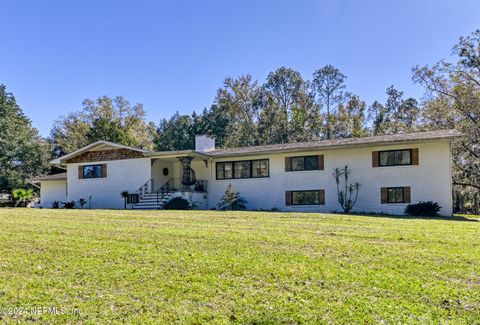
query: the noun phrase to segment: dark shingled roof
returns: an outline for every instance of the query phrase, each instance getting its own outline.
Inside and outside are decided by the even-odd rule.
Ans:
[[[324,149],[340,147],[377,145],[403,143],[409,143],[434,140],[451,139],[461,137],[463,134],[455,130],[439,130],[435,131],[410,133],[403,133],[388,135],[375,136],[356,138],[352,138],[325,140],[279,144],[256,146],[219,149],[206,153],[212,157],[235,156],[239,155],[256,154],[274,152],[282,152],[306,150]]]

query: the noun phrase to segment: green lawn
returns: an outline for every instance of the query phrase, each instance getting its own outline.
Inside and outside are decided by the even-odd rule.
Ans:
[[[366,323],[391,322],[414,323],[437,322],[480,323],[480,222],[290,213],[179,211],[125,211],[0,209],[0,312],[6,313],[8,307],[35,307],[78,308],[81,315],[36,314],[24,311],[18,315],[0,315],[3,321],[79,322],[92,323],[111,321],[159,323],[171,322],[188,323],[312,323],[325,322],[346,323],[359,322]]]

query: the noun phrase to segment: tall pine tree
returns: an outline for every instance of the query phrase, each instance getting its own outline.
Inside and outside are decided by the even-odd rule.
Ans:
[[[15,98],[12,93],[7,93],[5,85],[0,85],[0,187],[0,191],[10,191],[18,187],[28,187],[27,178],[45,173],[48,169],[49,151],[49,145],[39,135],[38,131],[32,127],[31,122],[24,114],[18,105]]]

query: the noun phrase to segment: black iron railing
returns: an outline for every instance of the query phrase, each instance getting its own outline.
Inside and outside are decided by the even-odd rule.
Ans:
[[[196,180],[195,184],[190,186],[186,186],[182,184],[182,178],[171,178],[163,185],[156,191],[161,193],[178,192],[197,192],[208,193],[208,180]]]
[[[135,190],[135,194],[139,194],[139,198],[142,199],[146,194],[153,193],[154,184],[153,179],[150,179],[144,183],[136,192]]]

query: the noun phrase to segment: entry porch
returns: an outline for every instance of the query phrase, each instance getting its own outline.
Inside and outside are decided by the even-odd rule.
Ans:
[[[162,209],[167,202],[173,198],[178,197],[184,198],[196,209],[208,209],[208,198],[209,184],[208,180],[210,175],[209,160],[202,155],[190,152],[181,154],[180,152],[167,155],[160,153],[155,153],[151,158],[150,169],[150,179],[145,182],[136,192],[129,196],[130,209]]]

